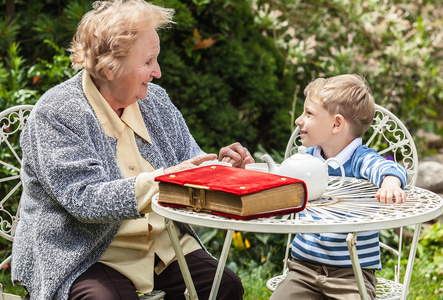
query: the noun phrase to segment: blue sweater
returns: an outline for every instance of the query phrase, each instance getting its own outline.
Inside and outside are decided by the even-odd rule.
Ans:
[[[394,162],[386,160],[378,154],[375,150],[362,145],[362,139],[356,139],[336,157],[342,163],[346,176],[369,180],[374,184],[380,187],[384,177],[390,175],[398,177],[404,187],[407,182],[407,172],[404,167]],[[297,259],[319,264],[322,264],[335,267],[352,267],[352,266],[346,242],[347,233],[325,233],[321,234],[297,234],[292,243],[292,256]],[[361,267],[371,269],[381,269],[379,241],[379,235],[378,231],[370,231],[366,232],[360,232],[357,236],[357,252]],[[307,149],[307,153],[324,160],[321,156],[321,148],[317,147],[312,147]],[[335,167],[332,162],[328,168],[330,175],[341,176],[341,171],[337,164]],[[304,214],[300,213],[300,219],[304,218]]]

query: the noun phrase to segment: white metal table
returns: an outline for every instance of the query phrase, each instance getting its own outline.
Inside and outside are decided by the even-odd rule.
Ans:
[[[158,203],[158,194],[152,198],[152,209],[160,215],[170,220],[206,227],[228,230],[226,236],[217,271],[209,299],[216,299],[222,273],[232,240],[234,231],[242,231],[285,234],[292,233],[333,233],[348,232],[348,244],[357,280],[362,276],[355,250],[355,237],[358,232],[394,228],[411,225],[415,225],[415,229],[406,272],[404,279],[401,299],[406,299],[418,242],[419,235],[422,223],[433,219],[443,214],[443,198],[436,194],[421,188],[410,186],[405,189],[407,196],[406,204],[381,204],[374,196],[378,188],[367,181],[347,177],[341,188],[325,193],[322,198],[309,203],[304,211],[305,217],[292,219],[286,218],[266,218],[251,220],[237,220],[200,212],[195,212],[189,209],[180,209],[161,206]],[[171,221],[168,226],[168,231],[184,276],[188,276],[189,272],[178,242],[175,230],[170,230],[169,226],[173,226]],[[187,284],[191,299],[198,299],[189,275],[190,280]],[[364,300],[367,294],[363,286],[359,286],[360,294]],[[337,180],[332,177],[331,181]]]

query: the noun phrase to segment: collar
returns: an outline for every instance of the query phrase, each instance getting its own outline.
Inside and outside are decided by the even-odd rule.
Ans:
[[[339,162],[343,165],[351,158],[354,153],[356,149],[362,145],[362,138],[356,138],[345,148],[335,157]],[[325,160],[322,155],[322,148],[319,146],[315,146],[314,150],[312,155],[320,159],[324,162]],[[331,161],[329,165],[330,166],[334,169],[340,168],[336,162],[332,161]]]
[[[124,109],[120,119],[101,94],[93,82],[88,72],[84,71],[82,78],[82,84],[86,97],[93,108],[106,134],[116,139],[118,139],[122,133],[125,127],[125,123],[129,127],[138,135],[148,142],[152,143],[148,132],[142,117],[138,102],[132,104]]]

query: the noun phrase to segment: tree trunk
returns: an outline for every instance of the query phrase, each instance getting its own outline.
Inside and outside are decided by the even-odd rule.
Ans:
[[[8,25],[14,20],[15,14],[15,0],[6,0],[6,16],[8,20]]]

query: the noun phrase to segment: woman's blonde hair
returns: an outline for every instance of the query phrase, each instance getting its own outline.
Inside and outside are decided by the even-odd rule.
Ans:
[[[332,115],[341,114],[351,125],[355,137],[361,137],[369,127],[373,120],[375,112],[375,104],[366,81],[363,77],[353,74],[346,74],[325,79],[319,78],[308,84],[304,91],[305,96],[312,101],[319,103]]]
[[[78,27],[72,43],[68,50],[71,52],[71,61],[74,69],[79,69],[83,68],[87,71],[94,77],[102,79],[107,79],[106,74],[113,74],[115,78],[125,73],[126,69],[126,60],[127,56],[135,42],[144,31],[148,28],[152,28],[156,31],[169,26],[173,23],[172,19],[174,14],[174,10],[154,5],[143,0],[116,0],[112,1],[98,1],[93,3],[93,9],[84,15]]]

